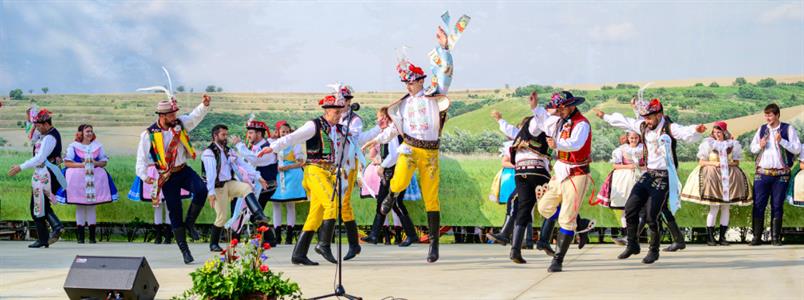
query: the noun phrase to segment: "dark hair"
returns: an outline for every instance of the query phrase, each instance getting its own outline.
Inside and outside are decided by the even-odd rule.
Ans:
[[[80,142],[84,141],[83,140],[83,131],[87,128],[94,128],[92,125],[88,124],[83,124],[79,126],[76,134],[75,141]],[[96,139],[96,135],[94,135],[91,141],[91,142],[95,140]]]
[[[213,139],[217,134],[218,134],[220,130],[227,130],[228,132],[228,128],[226,125],[220,124],[214,125],[211,131]]]
[[[779,106],[775,103],[771,103],[766,106],[764,110],[764,113],[772,113],[778,116],[780,115],[780,110]]]

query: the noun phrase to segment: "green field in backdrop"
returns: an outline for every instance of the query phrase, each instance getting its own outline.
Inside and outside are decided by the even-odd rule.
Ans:
[[[488,155],[443,155],[441,161],[441,181],[439,194],[442,214],[442,224],[465,226],[500,226],[503,221],[505,206],[488,200],[491,183],[500,167],[499,158]],[[98,206],[97,216],[99,222],[128,223],[138,219],[145,222],[152,222],[153,211],[149,203],[129,201],[126,196],[134,177],[135,156],[115,156],[110,159],[107,169],[113,177],[120,194],[120,200],[114,203]],[[27,170],[15,177],[0,176],[0,220],[30,220],[29,206],[31,170]],[[679,224],[684,227],[705,227],[705,219],[709,208],[706,206],[683,202],[682,207],[676,214]],[[597,219],[599,227],[619,227],[619,222],[611,210],[601,206],[594,206],[584,203],[581,212],[584,217]],[[376,202],[372,199],[359,199],[356,191],[352,201],[358,224],[367,225],[373,220]],[[731,207],[731,226],[742,227],[750,226],[751,206]],[[785,214],[784,223],[786,227],[804,227],[804,209],[798,208],[785,204]],[[20,163],[30,157],[24,153],[10,152],[0,152],[0,170],[7,170],[11,165]],[[422,201],[405,201],[415,223],[422,225],[427,223]],[[611,169],[609,163],[597,162],[592,165],[593,177],[597,188]],[[74,220],[74,205],[55,205],[54,209],[63,220],[70,221]],[[199,219],[199,223],[208,224],[214,220],[214,211],[209,207],[205,207]],[[696,163],[687,162],[680,165],[680,175],[683,182]],[[308,203],[297,204],[297,219],[301,224],[306,216]],[[749,177],[750,182],[753,177],[753,162],[744,162],[741,166]],[[198,172],[200,159],[189,163]],[[270,216],[270,207],[265,211]]]

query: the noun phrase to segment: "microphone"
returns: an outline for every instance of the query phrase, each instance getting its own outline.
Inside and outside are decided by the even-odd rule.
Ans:
[[[360,104],[358,103],[353,103],[350,105],[350,109],[353,111],[359,111],[360,109]]]

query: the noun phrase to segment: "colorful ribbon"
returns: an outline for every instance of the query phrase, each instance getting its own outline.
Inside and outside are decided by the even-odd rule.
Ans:
[[[672,141],[669,135],[665,134],[662,134],[659,139],[664,144],[665,156],[667,166],[669,186],[669,193],[668,202],[669,208],[674,215],[681,208],[681,204],[679,196],[681,189],[680,179],[679,179],[671,153],[672,153],[671,145]]]

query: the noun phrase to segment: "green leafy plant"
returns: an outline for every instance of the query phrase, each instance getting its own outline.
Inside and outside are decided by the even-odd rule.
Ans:
[[[207,260],[204,265],[190,274],[193,283],[193,287],[174,299],[247,299],[265,296],[270,299],[301,299],[301,292],[298,284],[290,280],[281,278],[282,273],[273,273],[266,262],[267,254],[271,248],[269,243],[260,244],[262,234],[268,229],[262,225],[255,234],[249,240],[241,243],[235,238],[231,242],[218,258]]]

